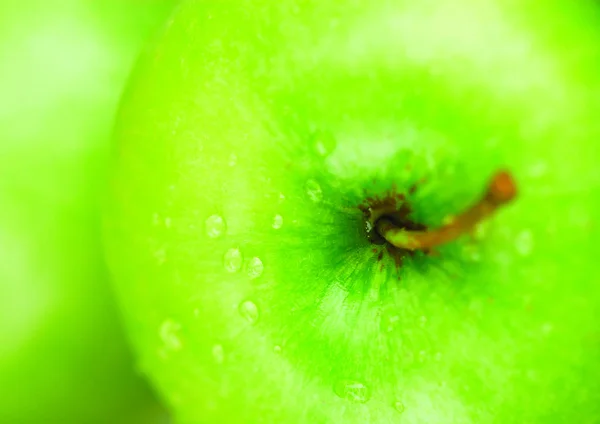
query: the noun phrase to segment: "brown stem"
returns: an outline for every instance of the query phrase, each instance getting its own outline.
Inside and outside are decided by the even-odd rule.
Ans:
[[[376,222],[376,231],[392,245],[398,248],[407,250],[428,249],[453,241],[463,234],[470,232],[479,222],[488,217],[498,208],[506,204],[516,197],[517,191],[515,183],[511,175],[506,171],[500,171],[494,175],[485,194],[480,201],[455,218],[448,224],[437,229],[426,231],[411,231],[399,227],[390,220],[383,217]]]

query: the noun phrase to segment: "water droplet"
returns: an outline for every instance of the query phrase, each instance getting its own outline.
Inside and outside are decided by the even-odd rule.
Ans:
[[[218,344],[212,347],[212,354],[214,359],[217,364],[222,364],[224,361],[224,350],[222,345]]]
[[[316,203],[322,201],[323,197],[323,193],[320,185],[314,180],[310,179],[311,180],[308,180],[305,186],[306,192],[310,200]]]
[[[405,406],[402,401],[397,400],[397,401],[394,402],[394,408],[397,412],[402,413],[405,411]]]
[[[283,203],[284,202],[286,197],[285,196],[283,193],[280,193],[279,196],[279,203]]]
[[[158,265],[163,265],[166,261],[167,254],[165,249],[164,248],[160,248],[162,249],[159,249],[154,252],[154,256],[156,260]]]
[[[257,305],[253,302],[249,300],[246,300],[239,305],[239,312],[241,316],[245,319],[251,324],[255,324],[259,317],[259,313]]]
[[[474,244],[466,244],[463,249],[463,254],[466,259],[469,260],[473,262],[477,262],[481,261],[482,257],[481,252],[478,245]]]
[[[224,234],[226,230],[226,225],[225,221],[221,216],[217,215],[212,215],[207,218],[205,222],[205,226],[206,234],[211,238],[217,238]]]
[[[283,225],[283,217],[280,215],[278,214],[274,216],[272,226],[275,229],[280,229]]]
[[[237,248],[231,248],[227,250],[224,256],[224,266],[226,271],[232,273],[238,272],[241,268],[243,264],[243,257],[241,251]]]
[[[528,169],[528,173],[530,177],[535,178],[540,178],[547,174],[548,170],[548,166],[546,162],[542,161],[538,161],[530,165]]]
[[[182,343],[180,339],[178,334],[181,329],[181,325],[178,323],[170,319],[166,319],[161,325],[159,329],[159,335],[166,349],[174,351],[180,350],[182,347]]]
[[[473,233],[473,237],[474,239],[479,241],[483,240],[486,235],[487,231],[487,226],[486,221],[479,223],[475,225]]]
[[[551,323],[546,323],[542,325],[541,329],[543,334],[547,336],[548,335],[553,331],[554,327]]]
[[[526,256],[530,254],[533,248],[533,236],[530,230],[523,230],[517,237],[515,241],[515,246],[518,253],[523,256]]]
[[[261,276],[264,270],[264,265],[260,258],[256,257],[255,257],[251,259],[250,260],[247,265],[247,273],[250,278],[251,279],[255,279]]]
[[[317,153],[322,156],[325,156],[329,154],[335,149],[336,145],[336,141],[332,134],[328,132],[318,132],[315,136],[314,148]]]
[[[382,331],[387,332],[391,332],[395,330],[399,324],[400,320],[400,318],[398,315],[394,315],[389,313],[384,313],[381,318],[381,322],[380,323]]]
[[[363,383],[358,381],[350,380],[340,380],[334,387],[334,391],[340,398],[345,399],[352,402],[359,403],[366,403],[371,397],[371,393],[370,388]]]
[[[277,345],[275,345],[273,349],[274,353],[279,354],[280,354],[282,350],[281,346]]]
[[[452,224],[455,220],[455,216],[451,215],[446,215],[442,220],[442,224],[444,225],[448,225]]]
[[[237,164],[238,158],[236,154],[234,153],[232,153],[229,158],[229,163],[228,161],[229,166],[233,167],[234,166]]]

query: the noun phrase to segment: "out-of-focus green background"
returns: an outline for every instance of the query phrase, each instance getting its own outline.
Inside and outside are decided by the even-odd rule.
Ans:
[[[175,0],[5,0],[0,3],[0,424],[164,423],[168,418],[136,370],[121,328],[103,263],[99,235],[99,204],[101,200],[113,122],[120,96],[131,68],[144,46],[161,27],[174,7]]]

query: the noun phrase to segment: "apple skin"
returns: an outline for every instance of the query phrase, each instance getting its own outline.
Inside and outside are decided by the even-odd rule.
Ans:
[[[174,1],[133,2],[113,1],[25,1],[0,4],[0,194],[0,362],[0,422],[9,424],[102,423],[161,423],[165,414],[146,384],[135,370],[108,282],[100,241],[99,201],[103,188],[114,116],[128,74],[145,42],[170,13]]]
[[[493,1],[403,1],[301,2],[286,0],[275,3],[189,1],[182,6],[158,45],[138,69],[121,109],[105,228],[109,262],[127,325],[143,368],[168,402],[178,423],[246,422],[261,423],[596,423],[600,414],[600,287],[594,261],[598,254],[599,174],[600,14],[594,2]],[[475,233],[439,249],[438,255],[415,254],[397,267],[392,259],[366,240],[359,205],[367,198],[395,190],[408,196],[415,221],[434,227],[467,207],[481,195],[490,176],[500,168],[507,168],[518,182],[519,198],[479,227]]]

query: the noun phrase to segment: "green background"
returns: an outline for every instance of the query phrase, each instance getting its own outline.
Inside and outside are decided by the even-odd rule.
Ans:
[[[165,414],[137,373],[120,325],[103,260],[99,229],[99,208],[106,178],[106,165],[118,102],[130,70],[144,45],[160,28],[174,5],[173,1],[22,0],[0,2],[0,373],[0,422],[8,424],[109,423],[156,423],[165,420]]]

